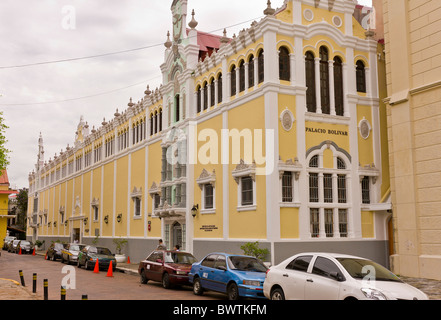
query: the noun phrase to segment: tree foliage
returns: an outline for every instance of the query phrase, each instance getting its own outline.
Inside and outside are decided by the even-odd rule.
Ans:
[[[0,113],[0,170],[4,170],[9,164],[9,156],[10,150],[6,149],[5,145],[6,145],[7,142],[5,133],[7,128],[9,128],[5,123],[3,116],[3,112],[1,110]]]

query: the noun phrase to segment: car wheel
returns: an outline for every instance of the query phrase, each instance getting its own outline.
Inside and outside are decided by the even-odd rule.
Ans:
[[[285,298],[283,290],[280,288],[276,288],[271,292],[270,299],[273,300],[285,300]]]
[[[196,278],[194,279],[193,288],[193,293],[196,295],[201,295],[203,294],[203,290],[200,280],[200,278]]]
[[[169,289],[171,287],[169,274],[168,273],[164,273],[162,280],[162,284],[165,289]]]
[[[147,284],[148,282],[148,280],[145,274],[145,271],[143,270],[141,270],[140,279],[141,284]]]
[[[240,299],[239,295],[239,291],[237,285],[234,283],[232,283],[228,286],[227,291],[228,299],[231,300],[238,300]]]

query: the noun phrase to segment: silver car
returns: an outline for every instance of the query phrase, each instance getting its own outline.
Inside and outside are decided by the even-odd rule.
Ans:
[[[67,245],[66,246],[66,247],[61,250],[61,262],[69,264],[74,263],[76,264],[78,260],[78,255],[81,250],[86,246],[82,244],[72,243]]]

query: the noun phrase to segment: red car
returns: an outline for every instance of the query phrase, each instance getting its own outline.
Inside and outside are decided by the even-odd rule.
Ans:
[[[139,265],[138,272],[140,275],[141,283],[146,284],[149,280],[154,281],[161,282],[164,288],[168,289],[175,285],[190,285],[188,274],[190,271],[193,263],[197,261],[195,257],[191,254],[186,252],[155,250],[143,261]]]

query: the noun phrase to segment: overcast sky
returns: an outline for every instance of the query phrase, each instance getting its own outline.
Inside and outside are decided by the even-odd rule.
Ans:
[[[7,148],[12,151],[8,171],[11,187],[28,187],[28,174],[33,170],[37,158],[39,133],[43,135],[46,161],[52,158],[68,145],[74,145],[76,128],[82,115],[90,126],[100,127],[103,118],[112,119],[116,109],[125,110],[131,96],[135,102],[143,97],[147,83],[153,89],[159,86],[161,78],[160,65],[163,61],[167,30],[171,30],[172,22],[170,9],[172,0],[1,0],[0,5],[0,110],[4,112],[5,123],[10,127],[6,133],[8,141]],[[198,30],[220,34],[223,28],[245,22],[235,27],[227,28],[228,36],[250,26],[252,19],[260,20],[268,0],[224,0],[220,1],[188,0],[188,23],[191,18],[191,10],[195,8]],[[90,59],[23,67],[3,68],[43,62],[97,55],[143,47],[151,47],[142,50]],[[273,9],[282,6],[284,0],[272,0]],[[371,5],[371,0],[361,0],[364,5]],[[75,12],[75,21],[68,19]],[[71,26],[75,22],[74,29],[65,28]]]

